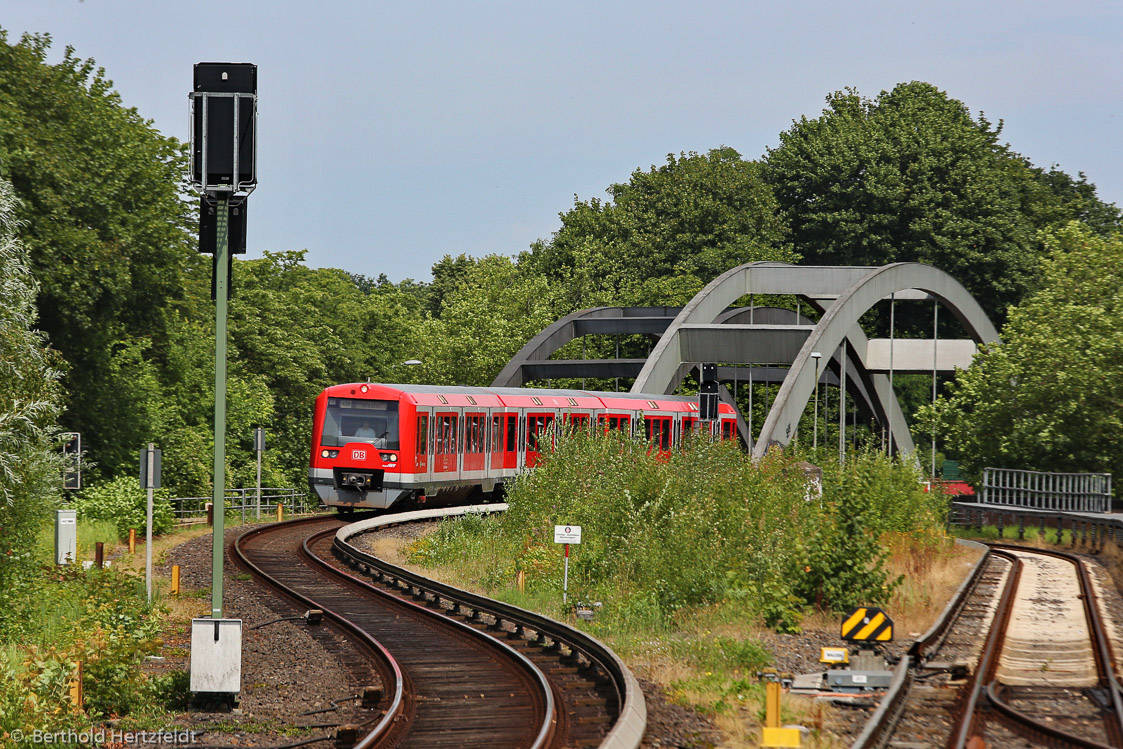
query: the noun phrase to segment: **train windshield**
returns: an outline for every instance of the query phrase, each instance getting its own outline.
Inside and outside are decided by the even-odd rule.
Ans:
[[[400,448],[398,412],[399,406],[398,401],[388,401],[345,398],[328,398],[321,443],[324,447],[341,446],[353,442],[365,442],[380,448],[396,450]]]

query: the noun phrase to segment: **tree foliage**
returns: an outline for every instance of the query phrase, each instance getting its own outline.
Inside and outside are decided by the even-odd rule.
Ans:
[[[757,164],[746,161],[732,148],[720,147],[702,155],[695,153],[669,154],[665,165],[634,171],[629,182],[610,186],[611,201],[577,199],[571,211],[561,214],[562,228],[548,241],[535,243],[519,260],[528,272],[549,278],[565,292],[564,302],[569,311],[603,304],[670,305],[685,303],[714,277],[738,265],[757,260],[796,260],[785,242],[785,230],[777,215],[777,206]]]
[[[55,357],[46,348],[42,335],[33,329],[36,319],[34,300],[36,285],[30,271],[28,253],[16,237],[16,201],[10,184],[0,178],[0,592],[11,588],[15,576],[25,573],[32,561],[30,551],[38,523],[49,513],[59,489],[61,467],[52,442],[62,394]]]
[[[937,401],[938,432],[944,436],[951,452],[977,475],[986,466],[1053,471],[1090,472],[1123,472],[1123,361],[1123,272],[1118,261],[1123,255],[1123,235],[1102,237],[1076,221],[1062,228],[1043,232],[1042,240],[1047,251],[1041,288],[1013,310],[1001,336],[1002,342],[977,355],[970,369],[958,373],[949,396]],[[934,413],[928,408],[924,415],[930,420]]]
[[[67,426],[76,431],[122,436],[87,441],[95,458],[113,470],[126,463],[136,440],[123,438],[146,432],[136,407],[118,395],[128,382],[114,362],[120,346],[133,347],[137,338],[150,337],[158,350],[165,342],[166,317],[174,302],[183,296],[183,273],[190,259],[189,208],[181,199],[186,167],[183,145],[160,134],[133,109],[124,107],[105,74],[92,60],[80,60],[68,47],[61,62],[47,65],[50,36],[26,34],[18,44],[9,44],[6,33],[0,30],[0,176],[10,180],[23,204],[16,215],[25,223],[20,236],[28,249],[39,288],[39,324],[68,362],[67,385],[73,396],[67,403]]]
[[[1044,173],[999,141],[1002,125],[993,126],[981,112],[975,119],[965,105],[928,83],[904,83],[870,101],[851,88],[827,96],[827,107],[818,119],[802,117],[780,136],[780,145],[765,154],[763,175],[774,190],[795,247],[809,262],[827,265],[879,265],[902,261],[925,262],[946,271],[962,282],[997,320],[1036,283],[1041,246],[1035,233],[1041,227],[1074,219],[1092,218],[1103,228],[1119,227],[1119,211],[1095,198],[1094,189],[1081,177],[1078,182],[1056,169]]]

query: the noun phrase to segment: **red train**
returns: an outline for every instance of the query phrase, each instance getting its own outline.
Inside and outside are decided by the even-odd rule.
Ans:
[[[487,388],[359,383],[328,387],[315,402],[309,481],[312,490],[325,504],[346,512],[356,508],[384,508],[405,497],[490,492],[538,461],[541,436],[555,423],[576,428],[616,429],[642,434],[660,451],[670,450],[684,432],[701,428],[696,397],[511,388]],[[721,402],[719,418],[710,428],[725,439],[737,438],[733,407]]]

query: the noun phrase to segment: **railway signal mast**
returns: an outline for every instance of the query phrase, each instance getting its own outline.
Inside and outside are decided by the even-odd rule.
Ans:
[[[701,420],[709,422],[718,419],[719,409],[719,384],[717,377],[715,364],[703,364],[701,368],[702,377],[699,389],[699,412]]]
[[[200,192],[200,252],[214,253],[212,293],[216,306],[213,495],[214,518],[212,548],[211,619],[193,621],[191,687],[192,692],[227,693],[240,691],[240,620],[222,621],[226,403],[227,315],[233,252],[245,252],[247,197],[256,187],[257,66],[249,63],[199,63],[194,66],[193,89],[189,95],[191,115],[191,166],[193,183]],[[222,667],[233,659],[239,668]],[[220,638],[220,629],[231,634]],[[213,644],[209,632],[213,624]]]

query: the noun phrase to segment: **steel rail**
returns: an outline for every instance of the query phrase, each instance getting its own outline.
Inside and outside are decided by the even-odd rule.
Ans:
[[[1107,637],[1092,579],[1082,560],[1076,555],[1054,550],[1033,549],[1014,545],[993,543],[988,545],[992,548],[1010,551],[1019,551],[1062,559],[1075,566],[1080,587],[1085,618],[1093,644],[1093,654],[1100,683],[1106,687],[1112,703],[1113,720],[1105,720],[1106,729],[1113,746],[1123,746],[1123,701],[1119,682],[1114,673],[1114,659],[1110,642]],[[992,691],[988,687],[988,696],[998,709],[1006,715],[1018,714],[1023,722],[1034,724],[1035,729],[1062,741],[1068,741],[1075,746],[1103,747],[1107,745],[1077,737],[1039,722],[1019,712],[1002,701],[997,688]]]
[[[382,719],[355,745],[356,749],[369,749],[387,735],[405,708],[403,672],[396,660],[377,640],[364,630],[336,612],[289,588],[264,571],[249,559],[241,544],[255,536],[276,531],[280,525],[289,527],[323,521],[322,517],[298,519],[256,527],[238,536],[232,545],[232,550],[240,564],[277,591],[311,608],[322,609],[325,617],[350,634],[378,660],[393,676],[393,697]]]
[[[998,657],[1005,635],[1022,569],[1022,562],[1016,555],[1000,550],[992,550],[992,554],[1008,559],[1012,564],[1008,578],[1000,597],[990,631],[985,641],[983,651],[976,669],[956,727],[953,727],[951,746],[957,749],[964,749],[971,736],[975,733],[977,712],[985,685],[990,683],[997,667]]]
[[[489,512],[506,510],[506,505],[484,505],[474,507],[404,513],[396,516],[383,516],[345,526],[337,532],[333,548],[340,557],[358,566],[360,570],[374,573],[389,581],[400,581],[409,587],[428,591],[437,596],[475,611],[477,617],[482,613],[532,631],[553,641],[555,647],[566,646],[573,652],[581,653],[599,670],[610,677],[620,707],[619,718],[599,746],[603,749],[634,749],[640,744],[646,724],[646,706],[638,682],[627,667],[609,647],[584,632],[531,611],[481,596],[441,583],[380,559],[353,546],[346,540],[376,527],[470,512]]]
[[[915,680],[915,670],[921,667],[928,653],[939,649],[970,596],[974,592],[990,557],[990,549],[985,545],[972,541],[957,539],[957,543],[981,552],[971,571],[930,629],[914,641],[898,665],[888,688],[874,713],[867,722],[863,730],[851,745],[851,749],[878,749],[885,746],[891,737],[903,713]]]
[[[1051,746],[1063,749],[1113,749],[1119,747],[1118,743],[1106,744],[1074,735],[1040,722],[1009,705],[1001,696],[1004,686],[994,680],[986,686],[985,693],[990,704],[1009,727],[1018,733]]]
[[[393,595],[372,585],[367,581],[338,569],[314,553],[310,547],[322,538],[337,533],[337,529],[330,529],[308,537],[303,543],[303,552],[312,561],[331,573],[382,598],[391,599],[397,604],[414,610],[428,618],[439,617],[442,622],[463,632],[473,639],[486,641],[488,645],[503,651],[508,658],[518,664],[540,688],[543,707],[543,717],[534,740],[528,749],[543,749],[551,741],[557,721],[557,707],[549,681],[541,670],[524,655],[505,643],[475,629],[466,623],[440,615],[428,608]]]

